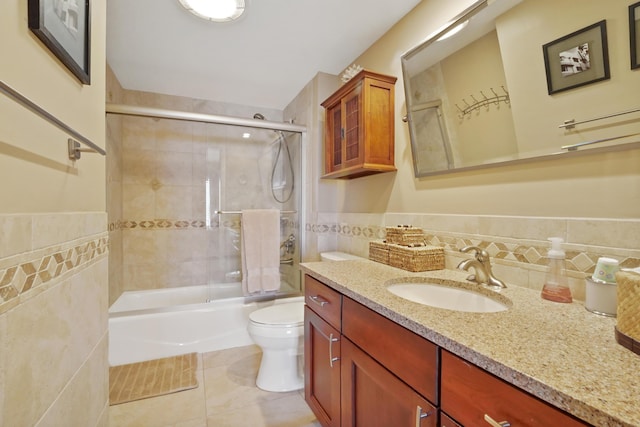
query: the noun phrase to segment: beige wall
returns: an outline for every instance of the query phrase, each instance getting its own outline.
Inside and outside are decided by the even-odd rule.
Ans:
[[[336,210],[340,212],[414,212],[452,214],[474,214],[558,217],[619,218],[640,218],[640,149],[549,161],[538,161],[522,164],[416,179],[413,172],[408,129],[401,119],[406,110],[400,61],[402,54],[423,40],[444,22],[464,9],[473,1],[453,2],[445,0],[424,0],[408,15],[359,57],[353,61],[366,68],[400,77],[396,85],[396,166],[399,172],[376,175],[349,181],[330,184],[337,195]],[[628,53],[616,47],[611,53],[618,61],[628,61]],[[579,15],[583,2],[568,0],[562,3],[574,4],[573,11]],[[626,27],[627,23],[612,19],[611,26]],[[607,4],[608,9],[616,9]]]
[[[74,162],[68,159],[66,134],[3,95],[0,95],[0,193],[0,213],[84,211],[105,211],[105,188],[104,184],[105,160],[102,155],[83,153],[81,160]],[[5,83],[99,146],[105,148],[104,104],[105,100],[105,46],[106,0],[91,1],[93,19],[91,23],[91,85],[82,85],[33,34],[27,27],[27,1],[4,2],[0,25],[0,50],[3,59],[0,68],[0,79]]]
[[[0,97],[0,425],[104,426],[108,424],[107,298],[108,272],[105,200],[105,157],[83,153],[82,159],[74,163],[67,158],[67,135],[4,96]],[[105,93],[105,32],[106,0],[92,0],[91,41],[91,86],[83,86],[27,29],[27,1],[4,2],[0,19],[0,79],[4,82],[101,147],[105,147],[104,105]]]

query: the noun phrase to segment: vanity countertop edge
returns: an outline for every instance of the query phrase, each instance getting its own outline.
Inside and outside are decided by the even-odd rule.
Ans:
[[[616,319],[587,312],[582,302],[563,304],[543,300],[537,291],[509,284],[499,293],[513,302],[508,310],[495,313],[470,313],[434,308],[403,299],[386,290],[388,283],[402,279],[427,278],[443,284],[467,283],[468,272],[453,270],[441,270],[413,273],[368,260],[357,260],[326,262],[309,262],[301,264],[302,271],[330,287],[443,348],[529,393],[595,426],[640,426],[640,357],[615,342],[614,330]],[[484,293],[493,291],[477,289]]]

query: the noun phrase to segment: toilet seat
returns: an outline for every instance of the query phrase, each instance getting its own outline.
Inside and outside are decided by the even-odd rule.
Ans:
[[[274,327],[279,328],[301,326],[304,322],[304,302],[295,302],[293,303],[275,304],[275,305],[257,310],[250,313],[249,318],[250,322],[265,327]]]

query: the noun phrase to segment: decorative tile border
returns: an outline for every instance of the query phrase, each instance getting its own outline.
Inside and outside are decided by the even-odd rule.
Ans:
[[[105,236],[81,243],[73,242],[63,247],[59,245],[35,251],[27,256],[26,260],[22,257],[12,257],[16,262],[0,268],[0,313],[5,305],[38,288],[68,272],[82,268],[90,262],[108,253],[108,237]]]
[[[485,236],[480,237],[456,236],[444,234],[425,234],[425,239],[429,244],[442,247],[450,253],[457,253],[463,246],[474,245],[486,250],[495,259],[536,266],[545,266],[549,263],[546,254],[550,247],[517,243],[514,238],[504,241],[489,239]],[[305,231],[320,234],[336,234],[341,236],[367,240],[384,239],[386,235],[386,228],[382,226],[371,226],[353,225],[342,223],[324,223],[320,224],[306,224]],[[566,249],[567,260],[565,269],[578,273],[585,273],[589,274],[593,272],[598,258],[602,256],[612,257],[610,253],[602,253],[602,248],[599,250],[576,250]],[[628,256],[613,256],[620,261],[621,268],[633,268],[640,267],[640,258]]]
[[[109,231],[141,229],[146,230],[171,229],[207,229],[206,221],[202,220],[170,219],[144,219],[142,220],[120,220],[109,223]],[[240,217],[236,219],[226,219],[222,221],[213,221],[213,228],[223,227],[236,229],[240,229]],[[292,219],[283,217],[281,220],[281,227],[297,227],[297,221]]]

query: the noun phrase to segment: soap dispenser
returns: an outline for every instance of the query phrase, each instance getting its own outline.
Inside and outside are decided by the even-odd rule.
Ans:
[[[551,248],[548,253],[549,264],[545,279],[544,285],[541,294],[542,298],[552,301],[564,303],[572,303],[572,297],[567,278],[564,266],[565,260],[565,253],[561,246],[563,239],[559,237],[552,237],[547,240],[551,241]]]

